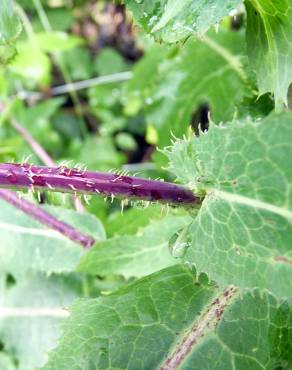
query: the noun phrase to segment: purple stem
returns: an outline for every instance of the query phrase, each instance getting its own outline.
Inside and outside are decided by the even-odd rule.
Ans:
[[[144,179],[108,173],[101,173],[88,171],[84,171],[74,168],[71,169],[63,166],[55,167],[34,166],[26,163],[22,164],[4,163],[0,165],[0,188],[27,189],[47,190],[65,192],[92,194],[100,193],[106,196],[119,196],[125,198],[137,199],[149,201],[158,201],[162,203],[168,203],[172,205],[193,206],[197,205],[201,203],[201,199],[194,195],[192,191],[182,186],[171,183]]]
[[[29,216],[50,228],[55,230],[64,235],[73,241],[80,244],[86,248],[90,248],[96,241],[91,237],[82,233],[71,226],[59,220],[41,208],[30,202],[24,199],[20,199],[16,193],[8,190],[0,189],[0,198],[1,198],[12,205],[25,213]]]

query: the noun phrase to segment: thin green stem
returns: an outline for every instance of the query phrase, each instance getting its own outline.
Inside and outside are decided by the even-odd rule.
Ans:
[[[77,115],[81,119],[80,124],[80,129],[83,137],[85,138],[88,135],[85,121],[83,116],[83,112],[79,98],[75,90],[73,88],[68,92],[73,102],[75,111]],[[40,0],[32,0],[40,20],[45,31],[49,33],[53,31],[52,27],[43,7],[43,6]],[[60,53],[52,53],[53,57],[59,68],[63,76],[65,81],[68,85],[72,84],[72,80],[69,73],[67,68]]]

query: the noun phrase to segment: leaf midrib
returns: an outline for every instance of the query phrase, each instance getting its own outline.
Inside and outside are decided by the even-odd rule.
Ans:
[[[0,229],[4,229],[6,231],[11,231],[16,233],[27,234],[35,236],[38,236],[51,238],[63,240],[66,240],[66,238],[60,234],[52,230],[41,229],[35,228],[25,227],[9,223],[1,222],[0,223]]]
[[[233,300],[237,296],[238,292],[237,288],[231,285],[222,292],[222,290],[219,295],[215,296],[200,316],[196,316],[191,326],[181,339],[176,342],[173,348],[172,347],[163,362],[159,367],[159,370],[172,370],[179,369],[183,364],[195,347],[199,345],[202,339],[211,331],[216,327],[221,320],[225,311],[230,305]]]
[[[258,199],[252,198],[242,195],[224,191],[216,189],[208,189],[207,193],[209,197],[213,197],[228,201],[227,202],[240,204],[259,209],[272,213],[279,215],[287,219],[292,219],[292,211],[287,208],[278,206]]]
[[[0,319],[3,318],[7,319],[8,318],[35,318],[46,317],[63,318],[67,318],[69,315],[69,311],[61,307],[51,307],[53,308],[47,307],[0,307]]]

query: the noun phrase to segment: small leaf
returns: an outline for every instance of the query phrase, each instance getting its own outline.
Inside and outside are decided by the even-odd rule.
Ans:
[[[169,155],[171,162],[171,169],[179,178],[197,191],[201,190],[206,195],[197,217],[190,227],[192,238],[192,247],[188,249],[185,259],[195,264],[198,270],[206,272],[210,277],[224,286],[232,283],[243,289],[256,287],[269,290],[279,298],[290,296],[292,287],[292,194],[291,189],[292,177],[291,164],[283,158],[292,158],[292,113],[285,113],[278,115],[272,115],[261,121],[240,123],[218,126],[212,125],[208,133],[195,137],[189,141],[179,141]]]
[[[106,297],[78,301],[72,306],[70,318],[64,323],[64,333],[59,345],[50,355],[45,370],[66,369],[126,369],[131,370],[154,369],[263,369],[274,369],[278,363],[285,365],[291,361],[291,345],[290,341],[292,322],[288,312],[292,304],[284,303],[279,307],[275,299],[267,294],[261,296],[256,292],[252,295],[247,293],[241,298],[233,286],[221,292],[215,286],[204,281],[203,277],[196,281],[189,270],[180,266],[173,266],[136,282],[121,290]]]

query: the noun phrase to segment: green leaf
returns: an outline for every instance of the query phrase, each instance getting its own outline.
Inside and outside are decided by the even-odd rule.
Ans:
[[[188,225],[192,221],[191,217],[171,216],[167,216],[161,220],[152,222],[142,231],[136,235],[128,236],[127,235],[113,238],[97,244],[81,260],[78,270],[89,274],[105,276],[106,275],[117,274],[122,275],[126,278],[135,277],[141,277],[176,263],[176,261],[171,255],[168,249],[168,242],[172,235],[182,228]]]
[[[233,287],[220,292],[213,284],[207,284],[202,275],[198,282],[189,270],[180,266],[174,266],[140,280],[109,296],[94,299],[77,301],[71,309],[71,315],[64,325],[64,334],[58,347],[50,355],[48,364],[44,368],[45,370],[90,369],[125,369],[129,370],[156,369],[264,369],[273,369],[278,365],[287,366],[291,360],[291,330],[292,324],[290,312],[291,305],[284,303],[279,307],[274,299],[265,293],[262,297],[257,293],[244,295],[241,299]]]
[[[291,164],[284,158],[292,158],[292,113],[285,113],[277,115],[272,115],[261,121],[240,123],[236,122],[225,126],[211,126],[209,132],[186,142],[178,142],[170,153],[171,169],[183,182],[188,183],[195,191],[207,193],[197,217],[190,228],[192,235],[192,247],[187,250],[186,260],[195,264],[198,271],[204,271],[214,280],[224,286],[231,283],[243,289],[256,287],[269,290],[278,297],[286,297],[291,295],[292,283],[292,193],[291,189],[292,177]]]
[[[49,52],[57,52],[69,50],[81,45],[83,43],[82,39],[76,36],[67,34],[66,32],[62,32],[55,32],[43,33],[41,32],[36,34],[33,39],[33,42],[37,44],[38,48],[44,51]]]
[[[156,86],[159,81],[159,67],[162,61],[167,58],[168,47],[163,46],[154,44],[135,65],[133,68],[133,76],[125,85],[124,97],[125,111],[129,116],[137,114],[140,108],[145,104],[147,108],[147,102],[152,94],[152,88]]]
[[[170,132],[179,137],[185,135],[190,124],[192,116],[202,106],[207,104],[210,109],[212,119],[216,122],[232,119],[237,105],[245,95],[250,94],[249,90],[246,85],[246,81],[240,56],[244,45],[243,34],[236,32],[232,32],[221,29],[218,34],[212,33],[200,40],[195,41],[191,40],[167,56],[163,55],[163,50],[157,48],[157,54],[162,56],[157,59],[157,65],[156,80],[150,79],[147,87],[140,85],[144,89],[139,92],[139,85],[131,82],[129,84],[130,96],[144,96],[147,123],[158,130],[160,146],[169,145],[171,137]],[[151,70],[155,70],[152,65],[155,59],[150,57]],[[143,63],[142,68],[147,71],[147,64]],[[137,79],[134,71],[134,81]],[[138,87],[135,94],[135,86]],[[141,72],[138,68],[136,72]]]
[[[133,12],[134,18],[147,32],[153,35],[156,39],[160,39],[166,42],[175,42],[195,33],[202,34],[206,32],[210,26],[215,25],[225,16],[240,4],[241,0],[178,0],[124,0],[129,9]]]
[[[69,74],[73,80],[82,80],[89,79],[93,74],[93,69],[91,56],[88,50],[84,47],[78,47],[80,48],[75,48],[62,53],[62,61],[67,69]]]
[[[17,37],[20,33],[22,27],[19,19],[15,11],[13,1],[11,0],[0,0],[0,65],[9,63],[13,58],[16,54],[15,41]]]
[[[123,163],[125,159],[122,153],[117,151],[114,145],[112,138],[108,136],[92,136],[82,143],[80,154],[76,159],[81,163],[86,165],[92,170],[104,171],[119,167]]]
[[[130,68],[126,63],[121,55],[115,49],[108,47],[107,48],[103,48],[98,54],[94,61],[94,71],[100,75],[106,75],[125,71],[130,69],[128,68]]]
[[[55,7],[51,8],[47,7],[45,9],[45,13],[51,26],[54,31],[68,31],[73,24],[74,20],[74,13],[71,8],[63,7]],[[33,17],[31,20],[34,31],[37,32],[43,31],[43,25],[39,17]],[[21,5],[27,9],[25,10],[35,10],[35,4],[30,0],[22,0],[22,2],[28,2],[28,4]]]
[[[5,353],[4,352],[0,352],[0,367],[1,369],[10,370],[16,370],[16,367],[13,361],[12,357],[11,357]]]
[[[55,346],[60,333],[59,324],[68,316],[68,312],[65,307],[72,303],[80,292],[79,282],[71,276],[63,277],[55,277],[48,278],[38,274],[33,276],[17,281],[15,285],[8,287],[2,286],[0,293],[0,339],[4,343],[6,351],[14,356],[17,360],[19,369],[24,370],[36,369],[47,361],[47,352]],[[1,369],[10,369],[5,367],[1,367]]]
[[[13,1],[11,0],[1,0],[0,19],[0,44],[4,44],[9,42],[15,40],[21,30],[21,24],[17,15],[14,8]]]
[[[140,208],[136,207],[128,209],[122,213],[120,211],[113,213],[109,215],[106,221],[106,229],[108,237],[116,236],[121,235],[133,235],[137,233],[139,229],[141,229],[146,226],[152,221],[162,219],[163,215],[161,211],[161,206],[157,206],[153,204],[146,208]]]
[[[33,46],[28,43],[21,43],[18,47],[18,53],[13,60],[13,62],[9,66],[10,70],[16,73],[20,76],[24,78],[29,80],[30,84],[33,82],[39,83],[44,85],[48,85],[51,78],[50,74],[51,70],[51,63],[49,57],[41,50]]]
[[[120,132],[122,133],[118,133],[115,138],[115,142],[118,148],[122,150],[127,151],[133,152],[138,149],[137,143],[134,138],[131,134],[124,132]]]
[[[275,96],[276,107],[280,108],[284,102],[287,106],[287,94],[288,88],[292,80],[292,64],[291,66],[292,51],[291,47],[292,41],[292,0],[287,0],[269,1],[263,0],[251,1],[249,0],[245,2],[247,11],[247,40],[248,52],[252,67],[256,70],[260,94],[267,92],[272,92]]]
[[[45,149],[45,150],[54,155],[60,152],[61,139],[57,132],[55,131],[51,121],[53,116],[55,115],[60,107],[64,102],[64,98],[51,98],[51,99],[38,103],[31,107],[27,107],[23,102],[19,101],[14,105],[12,115],[20,122],[22,126],[28,130],[31,134]],[[32,153],[31,149],[25,142],[22,149],[19,145],[15,149],[17,161],[20,161]],[[38,157],[34,153],[30,160],[33,163],[42,163]],[[19,137],[19,134],[15,131],[15,137]],[[8,125],[6,130],[11,130],[10,125]]]
[[[102,240],[106,239],[106,234],[103,226],[100,220],[90,213],[81,213],[77,212],[67,209],[49,205],[43,205],[42,207],[61,221],[69,223],[72,226],[79,230],[82,230],[82,232],[92,236],[98,241],[102,241]]]
[[[45,228],[37,222],[18,210],[3,201],[0,201],[1,210],[0,215],[0,233],[1,237],[0,250],[0,269],[2,273],[12,273],[16,278],[24,276],[29,271],[37,271],[49,273],[55,272],[72,271],[78,263],[84,251],[80,245],[73,242],[61,234],[49,229]],[[78,228],[82,231],[86,232],[91,231],[90,235],[95,236],[101,239],[104,237],[104,232],[99,221],[91,215],[76,215],[76,212],[57,208],[48,208],[55,213],[60,219],[69,223],[76,224],[75,220],[79,220],[78,224]]]

